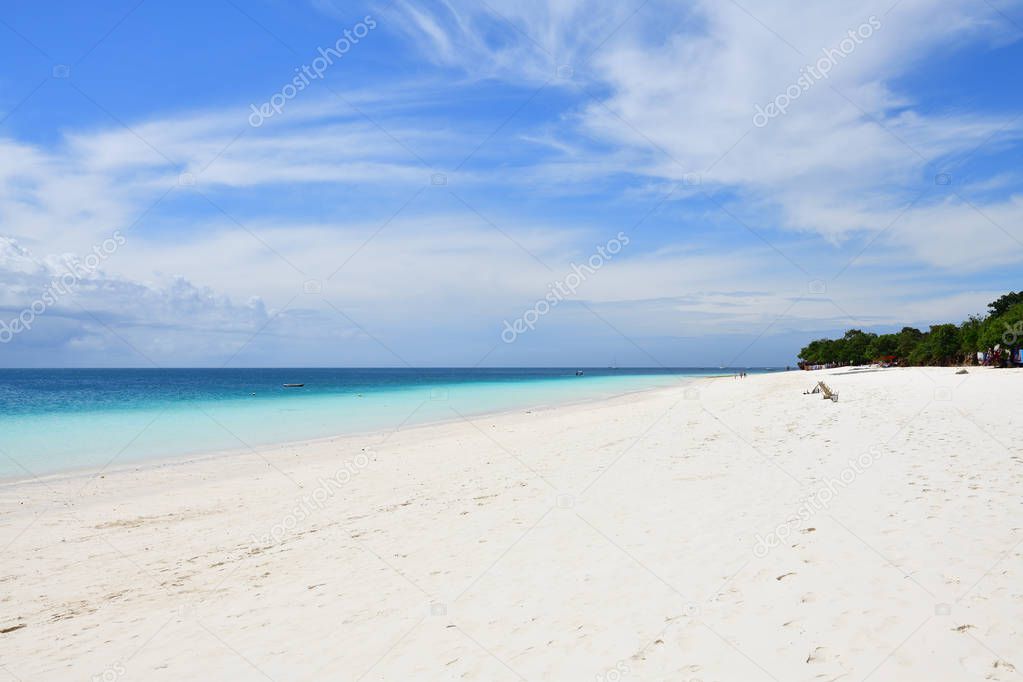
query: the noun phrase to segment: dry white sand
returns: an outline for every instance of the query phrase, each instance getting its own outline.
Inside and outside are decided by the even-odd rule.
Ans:
[[[707,380],[598,403],[505,415],[184,463],[5,485],[0,492],[0,680],[324,679],[613,680],[1012,680],[1023,670],[1023,372],[929,369],[833,376],[827,372]],[[822,377],[842,393],[838,404],[801,393]]]

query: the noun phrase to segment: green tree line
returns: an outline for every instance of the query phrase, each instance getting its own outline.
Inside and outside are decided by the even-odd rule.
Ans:
[[[896,333],[876,334],[851,328],[839,339],[820,339],[813,341],[800,351],[799,356],[802,365],[852,365],[889,361],[902,365],[952,365],[975,361],[977,352],[989,352],[996,364],[1005,364],[1011,352],[1023,347],[1023,291],[1007,293],[988,305],[988,315],[971,317],[958,325],[949,323],[930,326],[929,332],[906,326]]]

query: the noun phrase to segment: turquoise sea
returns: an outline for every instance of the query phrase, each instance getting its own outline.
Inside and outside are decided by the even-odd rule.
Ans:
[[[681,383],[692,377],[734,373],[731,369],[584,369],[581,377],[574,369],[163,369],[0,369],[0,478],[23,478],[77,468],[113,467],[142,460],[255,447],[269,444],[372,431],[386,431],[408,426],[513,409],[524,409],[597,398]],[[284,383],[303,383],[303,388],[283,388]]]

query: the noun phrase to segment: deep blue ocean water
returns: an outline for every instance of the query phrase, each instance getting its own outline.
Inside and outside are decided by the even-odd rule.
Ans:
[[[70,469],[115,466],[147,459],[257,447],[263,445],[369,431],[388,431],[402,427],[512,409],[536,407],[603,397],[679,383],[693,377],[733,373],[728,369],[583,369],[584,376],[576,376],[576,369],[512,369],[0,369],[0,478],[21,478]],[[305,383],[304,388],[285,389],[284,383]]]

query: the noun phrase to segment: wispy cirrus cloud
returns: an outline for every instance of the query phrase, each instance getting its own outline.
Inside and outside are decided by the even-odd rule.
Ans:
[[[941,267],[971,269],[1023,259],[1012,239],[991,232],[987,212],[1012,225],[1023,218],[1013,197],[970,200],[967,189],[936,187],[935,176],[971,155],[1021,141],[1023,122],[1014,112],[970,112],[950,103],[945,107],[923,104],[895,84],[934,55],[971,45],[996,46],[1019,39],[1018,30],[992,5],[965,0],[941,4],[924,0],[862,4],[777,2],[741,3],[697,2],[683,8],[664,2],[640,3],[633,16],[620,7],[608,18],[596,3],[576,2],[553,14],[511,2],[474,3],[450,1],[432,8],[430,33],[442,32],[444,44],[463,46],[438,55],[470,74],[479,73],[479,52],[487,50],[487,32],[477,28],[492,23],[509,29],[492,52],[510,56],[495,73],[525,81],[535,81],[539,63],[579,60],[576,83],[583,90],[574,122],[588,135],[646,157],[630,171],[675,182],[698,173],[707,189],[732,192],[731,211],[786,229],[817,234],[837,242],[859,233],[883,234],[879,245],[908,250],[910,258]],[[787,113],[760,127],[752,124],[756,107],[775,99],[830,50],[834,51],[866,21],[872,26],[821,80],[792,103]],[[912,227],[938,213],[958,222],[965,235],[978,227],[994,241],[1005,240],[988,261],[977,248],[963,251]],[[406,29],[426,26],[422,8]],[[604,35],[608,37],[588,60],[582,55]],[[603,16],[604,34],[591,24],[595,16]],[[929,20],[938,11],[942,21]]]

